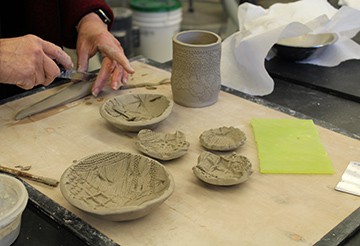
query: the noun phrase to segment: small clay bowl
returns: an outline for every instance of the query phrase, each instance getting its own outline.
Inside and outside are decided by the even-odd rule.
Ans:
[[[151,129],[157,126],[158,124],[169,116],[172,110],[173,105],[173,101],[168,99],[166,96],[158,94],[125,94],[127,95],[122,95],[111,98],[104,102],[100,109],[101,116],[114,126],[124,131],[138,132],[139,130],[147,128]]]
[[[218,155],[205,151],[198,157],[198,163],[192,169],[196,177],[205,182],[213,185],[222,186],[227,186],[236,185],[247,181],[249,177],[252,173],[252,166],[249,160],[244,156],[233,153],[228,155],[222,156]]]
[[[187,153],[188,148],[190,145],[190,143],[186,141],[186,138],[184,133],[180,131],[176,131],[175,133],[167,133],[155,132],[149,129],[144,129],[139,132],[137,136],[139,140],[135,144],[140,151],[149,156],[161,160],[171,160],[182,156]]]
[[[162,164],[150,158],[141,155],[122,152],[103,152],[82,159],[65,170],[60,180],[60,188],[63,195],[69,203],[83,211],[87,212],[95,216],[112,221],[124,221],[137,219],[147,215],[157,207],[161,205],[172,193],[174,189],[174,181],[171,175]]]
[[[209,150],[222,151],[228,151],[233,150],[239,147],[245,143],[246,139],[245,133],[239,129],[234,127],[219,127],[221,128],[212,129],[205,131],[200,135],[199,139],[202,146]]]

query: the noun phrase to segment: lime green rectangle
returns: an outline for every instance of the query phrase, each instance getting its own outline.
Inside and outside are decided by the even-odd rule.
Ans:
[[[251,124],[253,129],[258,150],[258,154],[260,165],[260,173],[281,173],[314,174],[333,174],[334,172],[331,161],[321,142],[317,129],[312,120],[292,119],[252,119]]]

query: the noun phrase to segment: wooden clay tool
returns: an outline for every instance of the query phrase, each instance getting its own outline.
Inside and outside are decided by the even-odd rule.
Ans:
[[[2,166],[0,166],[0,171],[6,173],[12,174],[16,176],[21,177],[27,178],[31,180],[45,184],[51,186],[55,187],[58,185],[59,181],[50,178],[34,175],[27,172],[22,171],[6,167]]]

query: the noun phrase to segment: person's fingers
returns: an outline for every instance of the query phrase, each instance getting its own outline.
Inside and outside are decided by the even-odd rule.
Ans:
[[[121,75],[119,70],[116,66],[113,72],[110,85],[113,90],[118,90],[121,85]]]
[[[121,46],[119,45],[116,46],[116,48],[106,45],[107,46],[100,46],[98,47],[99,51],[104,55],[102,56],[106,56],[113,60],[114,60],[125,69],[128,73],[133,74],[135,71],[131,66],[129,61],[125,55],[123,50]],[[119,50],[120,48],[120,52]]]
[[[44,59],[43,63],[42,70],[35,71],[32,76],[27,77],[19,82],[16,83],[16,85],[26,90],[31,89],[35,86],[41,84],[46,86],[50,84],[57,77],[60,72],[60,70],[56,63],[49,57],[48,58],[45,54],[43,59]]]
[[[111,84],[111,88],[114,90],[118,90],[121,86],[127,83],[127,81],[124,77],[125,73],[127,76],[127,73],[123,68],[122,66],[116,63],[112,76]]]
[[[114,65],[112,61],[106,57],[103,60],[102,65],[99,72],[97,77],[92,88],[92,94],[96,97],[100,92],[105,85],[108,80],[114,69]]]
[[[129,75],[126,71],[123,71],[122,82],[123,84],[127,84],[128,83]]]
[[[86,51],[86,50],[79,48],[81,49],[77,49],[77,58],[78,56],[77,63],[77,69],[82,72],[86,72],[88,70],[90,55],[89,57],[89,52]]]
[[[45,76],[44,80],[41,84],[45,85],[49,85],[50,83],[54,81],[55,78],[59,75],[60,71],[60,70],[57,64],[49,57],[45,57],[44,60],[43,64],[44,76]]]
[[[42,47],[45,54],[52,59],[56,60],[56,62],[62,65],[65,69],[69,69],[73,68],[73,63],[70,56],[58,46],[47,41],[43,40],[42,41]]]
[[[17,86],[23,89],[27,90],[32,89],[35,85],[34,80],[35,82],[35,77],[27,77],[20,81],[16,82],[16,86]]]

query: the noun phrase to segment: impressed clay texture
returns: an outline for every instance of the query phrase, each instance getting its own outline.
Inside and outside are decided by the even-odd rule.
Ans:
[[[200,135],[199,139],[202,146],[209,150],[224,151],[228,151],[233,150],[244,144],[246,140],[245,134],[240,129],[233,127],[219,127],[221,128],[212,129],[205,131]]]
[[[182,156],[187,153],[188,148],[190,143],[186,141],[185,135],[182,131],[177,131],[174,133],[167,133],[155,132],[149,129],[142,129],[138,134],[138,140],[136,143],[137,148],[142,152],[149,156],[162,160],[169,160],[177,158]]]
[[[207,183],[215,185],[223,186],[227,186],[239,184],[246,181],[252,173],[252,166],[249,160],[244,156],[233,153],[228,155],[222,156],[218,155],[205,151],[198,157],[198,162],[197,166],[193,167],[193,171],[195,175],[201,180]]]
[[[69,203],[82,210],[107,220],[116,221],[133,220],[145,216],[162,203],[171,195],[174,189],[174,182],[171,175],[162,164],[150,158],[140,155],[123,152],[103,152],[87,157],[81,160],[77,163],[69,167],[63,174],[60,181],[61,192]]]
[[[149,128],[153,128],[160,122],[168,117],[172,110],[173,102],[163,95],[157,94],[128,94],[114,97],[105,101],[100,109],[101,116],[118,128],[124,131],[129,131],[136,132],[142,129]]]
[[[221,86],[220,66],[221,54],[221,38],[215,33],[203,30],[189,30],[187,31],[180,32],[173,36],[173,56],[172,67],[171,84],[173,99],[177,104],[188,107],[205,107],[217,102]]]

